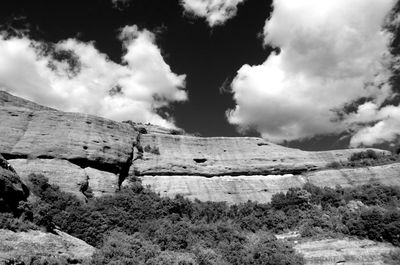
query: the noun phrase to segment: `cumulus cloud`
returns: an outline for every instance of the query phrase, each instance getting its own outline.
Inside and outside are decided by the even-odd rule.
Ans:
[[[121,65],[109,60],[107,56],[96,49],[94,43],[84,43],[72,38],[50,45],[31,40],[27,37],[17,38],[10,38],[0,37],[0,88],[14,94],[34,101],[41,104],[66,111],[79,112],[97,115],[116,120],[132,120],[138,122],[147,122],[168,127],[174,127],[173,120],[167,120],[159,115],[157,110],[167,107],[172,102],[178,102],[187,100],[187,95],[184,89],[185,85],[185,75],[178,75],[172,72],[168,64],[164,61],[159,48],[155,45],[155,36],[147,30],[140,30],[135,26],[127,26],[121,30],[119,37],[125,50]]]
[[[357,118],[352,117],[350,118],[358,122],[362,121],[373,122],[373,124],[369,126],[361,126],[356,132],[351,139],[350,145],[352,146],[369,145],[378,144],[386,142],[393,142],[397,140],[400,135],[400,107],[391,105],[380,108],[375,104],[371,103],[367,103],[360,106],[357,113],[352,116],[358,116]]]
[[[231,85],[236,107],[226,113],[229,121],[243,129],[250,127],[259,131],[263,137],[276,142],[308,138],[318,135],[339,133],[350,130],[353,134],[352,145],[370,144],[393,139],[400,131],[398,125],[398,106],[382,107],[385,101],[393,95],[389,80],[391,72],[388,66],[395,62],[389,48],[393,35],[381,29],[396,2],[395,0],[339,0],[331,1],[309,0],[298,1],[286,0],[274,0],[273,5],[273,12],[264,29],[264,44],[279,48],[280,52],[273,52],[262,65],[245,65],[241,67]],[[357,113],[344,110],[354,104]],[[392,130],[383,136],[378,136],[379,130]],[[367,105],[358,107],[356,102],[362,102]],[[374,111],[369,104],[375,105]]]
[[[181,3],[187,13],[197,16],[202,17],[206,19],[208,23],[211,27],[224,24],[227,20],[235,16],[237,12],[237,6],[246,0],[181,0]]]

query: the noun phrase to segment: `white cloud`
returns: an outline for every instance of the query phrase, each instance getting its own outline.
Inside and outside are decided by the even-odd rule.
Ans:
[[[336,112],[347,105],[361,98],[370,98],[371,102],[379,107],[393,93],[387,81],[390,75],[387,65],[392,59],[389,54],[389,46],[392,36],[381,29],[386,17],[396,2],[395,0],[338,0],[332,1],[310,0],[297,1],[289,0],[275,0],[273,4],[274,10],[264,29],[264,44],[280,48],[280,54],[272,53],[263,64],[254,66],[246,65],[242,66],[232,84],[233,95],[237,106],[226,113],[230,123],[238,125],[242,128],[252,127],[256,129],[266,138],[276,142],[313,137],[314,135],[337,133],[350,129],[360,131],[370,122],[379,120],[379,117],[369,117],[364,119],[365,125],[361,126],[359,120],[351,120],[345,113],[340,120]],[[366,141],[354,140],[352,145],[358,145]],[[391,123],[394,117],[381,122]],[[394,111],[387,114],[392,116]]]
[[[362,145],[370,145],[382,143],[395,141],[400,135],[400,106],[388,106],[378,109],[378,106],[374,105],[371,103],[365,103],[371,106],[360,106],[357,115],[363,116],[361,120],[371,121],[371,119],[375,119],[377,122],[370,126],[362,126],[353,136],[349,145],[354,147]]]
[[[237,12],[237,6],[246,0],[181,0],[181,4],[188,13],[197,16],[205,18],[211,27],[218,25],[224,24],[227,20],[235,16]]]
[[[84,43],[74,39],[70,39],[58,42],[54,46],[56,51],[71,51],[78,63],[75,73],[71,72],[71,67],[66,60],[56,60],[51,54],[43,52],[43,44],[26,38],[12,38],[6,39],[0,36],[0,88],[22,97],[29,99],[41,104],[66,111],[81,112],[93,114],[120,121],[129,119],[138,122],[148,122],[168,127],[174,127],[173,121],[166,120],[156,113],[157,108],[167,106],[172,102],[187,101],[187,94],[183,89],[185,85],[185,75],[178,75],[172,72],[170,68],[164,61],[159,48],[155,45],[154,35],[146,30],[139,30],[135,25],[122,29],[120,36],[125,52],[122,59],[124,64],[118,64],[109,60],[107,56],[96,49],[93,43]]]

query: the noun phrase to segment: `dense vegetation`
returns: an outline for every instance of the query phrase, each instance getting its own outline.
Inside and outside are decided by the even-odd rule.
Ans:
[[[376,166],[394,163],[400,161],[400,151],[396,151],[395,153],[390,154],[380,153],[370,149],[369,150],[358,152],[352,154],[347,161],[336,161],[332,162],[327,165],[328,168],[348,168],[359,167],[372,166]]]
[[[303,258],[296,254],[289,243],[276,240],[273,234],[296,230],[304,237],[319,237],[349,235],[380,241],[386,241],[400,247],[400,188],[381,185],[373,183],[354,188],[321,188],[307,183],[303,188],[293,188],[285,193],[279,193],[273,196],[271,203],[263,204],[251,202],[230,206],[225,203],[190,201],[180,196],[173,199],[161,197],[157,194],[141,186],[139,181],[132,187],[123,189],[115,195],[92,199],[87,203],[80,202],[77,198],[49,184],[44,176],[31,174],[30,179],[32,193],[37,197],[34,203],[22,204],[16,215],[21,217],[10,223],[10,214],[0,214],[0,226],[15,229],[32,226],[43,227],[51,231],[57,227],[61,230],[79,238],[99,248],[93,259],[92,264],[230,264],[303,264]]]

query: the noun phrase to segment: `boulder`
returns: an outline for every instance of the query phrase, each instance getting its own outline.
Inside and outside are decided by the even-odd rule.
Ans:
[[[0,211],[5,211],[14,210],[17,206],[20,201],[25,200],[29,195],[29,190],[21,180],[11,165],[0,155]]]
[[[47,233],[40,231],[16,232],[0,229],[0,264],[5,261],[24,262],[24,264],[32,264],[34,260],[39,261],[45,259],[51,260],[57,259],[66,261],[70,264],[80,264],[90,259],[96,249],[83,241],[57,230],[53,233]],[[42,264],[54,264],[52,263],[39,263]],[[10,264],[20,264],[18,263],[7,263]],[[65,264],[63,263],[53,263],[56,264]]]
[[[341,239],[308,240],[295,245],[295,250],[302,254],[303,254],[307,265],[332,265],[336,264],[355,265],[361,265],[365,264],[376,265],[385,264],[384,261],[383,254],[387,254],[392,251],[400,250],[392,245],[387,243],[380,243],[369,240],[361,240],[346,238]]]

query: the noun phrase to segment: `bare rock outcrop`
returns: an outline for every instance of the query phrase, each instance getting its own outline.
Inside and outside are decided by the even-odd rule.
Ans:
[[[28,197],[29,193],[28,189],[23,183],[12,166],[0,155],[0,210],[13,210],[17,206],[20,201],[24,200]]]
[[[171,196],[182,194],[189,198],[237,203],[253,200],[261,202],[268,202],[274,193],[285,191],[292,187],[301,187],[306,181],[321,186],[347,186],[363,184],[372,181],[388,184],[399,184],[400,164],[361,168],[327,169],[329,163],[347,161],[352,154],[366,149],[353,149],[316,152],[309,152],[280,146],[255,137],[198,137],[187,135],[182,131],[146,124],[140,124],[127,121],[122,123],[84,114],[60,112],[0,91],[0,151],[25,181],[30,173],[40,173],[49,178],[49,182],[60,186],[62,190],[71,192],[84,200],[90,190],[94,196],[114,193],[122,185],[130,185],[129,179],[140,177],[144,183],[162,195]],[[381,150],[374,150],[382,155],[389,152]]]
[[[65,160],[55,159],[12,159],[8,161],[13,167],[17,168],[20,176],[24,183],[29,183],[29,175],[32,173],[38,174],[42,174],[48,178],[50,184],[55,185],[62,187],[63,191],[69,192],[75,195],[84,201],[85,197],[81,191],[82,184],[83,186],[87,180],[87,176],[85,175],[85,171],[80,167]]]
[[[144,150],[143,158],[136,160],[133,165],[135,174],[140,176],[151,175],[188,175],[212,177],[226,175],[236,176],[243,175],[267,175],[300,174],[306,172],[325,168],[327,164],[336,161],[347,161],[351,155],[365,149],[351,149],[316,152],[310,152],[285,147],[267,142],[261,138],[249,137],[200,137],[158,134],[146,134],[140,136],[140,143]],[[378,152],[386,152],[380,150]]]
[[[343,238],[345,239],[330,239],[302,242],[295,246],[296,251],[297,251],[304,255],[307,265],[335,265],[339,264],[348,265],[362,265],[366,264],[371,265],[382,265],[384,262],[382,254],[387,254],[392,251],[399,249],[388,243],[378,243],[373,241]]]
[[[62,259],[66,261],[70,264],[79,264],[86,260],[90,259],[96,249],[83,241],[57,230],[53,233],[47,233],[39,231],[17,232],[6,230],[0,230],[0,264],[6,264],[5,261],[13,261],[24,262],[24,264],[33,264],[29,263],[35,260],[39,261],[45,258],[51,258]],[[9,264],[19,264],[17,263],[6,263]]]
[[[30,106],[36,106],[33,102],[26,101],[26,106],[22,107],[19,100],[14,106],[10,101],[5,103],[0,96],[0,151],[6,159],[19,158],[29,158],[62,159],[67,160],[82,167],[91,167],[115,173],[119,173],[129,161],[132,155],[137,133],[135,129],[128,124],[113,121],[89,115],[57,111],[50,109],[31,109]]]
[[[326,186],[334,188],[337,184],[346,187],[361,185],[368,183],[380,183],[388,185],[400,185],[400,163],[393,163],[395,164],[363,168],[342,169],[338,170],[334,169],[314,171],[299,175],[288,174],[284,175],[219,176],[211,177],[182,175],[162,176],[142,176],[142,181],[145,186],[149,185],[153,190],[159,193],[163,196],[173,197],[179,194],[191,199],[199,199],[203,201],[225,201],[229,204],[241,203],[250,200],[265,203],[270,202],[273,194],[280,192],[285,192],[292,187],[301,187],[307,182],[321,187]],[[124,184],[129,185],[129,181]]]
[[[335,187],[336,185],[340,185],[344,187],[362,185],[368,183],[379,183],[387,185],[396,185],[400,186],[400,163],[394,163],[385,165],[354,168],[332,169],[310,172],[305,175],[306,180],[315,185],[320,186],[324,186]]]
[[[248,200],[257,201],[261,203],[265,203],[270,201],[273,194],[286,191],[291,187],[301,187],[306,183],[304,178],[300,175],[294,175],[289,174],[285,175],[274,175],[228,176],[207,177],[199,176],[186,176],[180,175],[176,176],[141,176],[144,187],[148,185],[155,191],[159,193],[163,196],[175,197],[178,193],[190,199],[198,199],[202,201],[225,201],[229,204],[233,204],[247,202]],[[124,184],[129,185],[129,181]]]
[[[117,122],[93,116],[76,113],[67,113],[44,107],[34,103],[0,91],[0,152],[15,168],[25,179],[31,173],[40,173],[49,178],[50,182],[59,185],[63,190],[71,192],[81,197],[80,187],[85,181],[93,184],[92,190],[96,194],[101,194],[114,192],[121,179],[125,178],[131,163],[138,133],[132,125]],[[111,179],[99,179],[99,176],[106,178]]]

